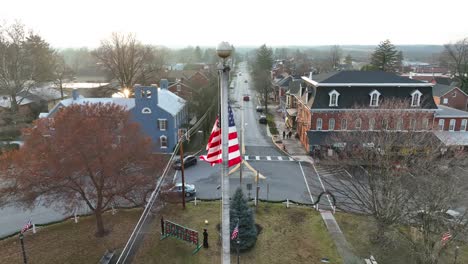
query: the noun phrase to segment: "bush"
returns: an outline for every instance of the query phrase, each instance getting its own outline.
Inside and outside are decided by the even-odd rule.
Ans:
[[[239,222],[239,231],[238,235],[240,244],[239,245],[239,251],[245,251],[253,247],[256,243],[258,234],[252,210],[249,207],[245,199],[241,188],[238,188],[235,193],[231,201],[230,208],[230,227],[231,233]],[[233,249],[237,249],[237,244],[236,240],[231,240],[231,246]]]
[[[276,127],[276,123],[274,121],[274,116],[271,114],[267,114],[267,123],[271,134],[276,135],[278,135],[278,131]]]

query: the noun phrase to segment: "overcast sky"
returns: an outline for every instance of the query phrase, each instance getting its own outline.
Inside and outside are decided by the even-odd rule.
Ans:
[[[468,8],[468,0],[394,0],[390,1],[376,0],[236,0],[230,1],[210,0],[76,0],[1,0],[0,18],[9,22],[19,19],[28,27],[39,33],[55,47],[95,47],[99,45],[100,40],[109,36],[111,32],[134,32],[143,43],[161,45],[182,47],[191,45],[214,46],[221,41],[228,41],[236,46],[251,45],[257,46],[265,43],[270,46],[285,45],[368,44],[374,45],[387,38],[396,44],[442,44],[468,36],[468,26],[466,12]]]

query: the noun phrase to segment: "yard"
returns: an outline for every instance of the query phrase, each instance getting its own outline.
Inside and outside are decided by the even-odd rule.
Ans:
[[[241,263],[320,263],[321,258],[329,258],[331,263],[342,263],[337,253],[334,245],[327,232],[324,224],[319,214],[309,208],[286,208],[281,204],[261,204],[256,215],[256,222],[263,227],[255,246],[251,251],[240,254]],[[185,211],[181,211],[180,205],[167,207],[163,212],[164,218],[200,232],[199,238],[203,238],[201,233],[205,227],[208,231],[210,248],[206,249],[202,248],[197,254],[193,255],[191,253],[195,246],[186,242],[171,238],[160,240],[160,226],[159,221],[154,221],[152,230],[146,238],[135,259],[134,263],[185,263],[220,263],[220,243],[216,226],[220,221],[220,202],[205,202],[195,206],[190,203]],[[236,260],[234,253],[231,258],[234,264]],[[204,224],[204,219],[208,220],[209,224]],[[231,248],[231,252],[235,253],[235,249]]]

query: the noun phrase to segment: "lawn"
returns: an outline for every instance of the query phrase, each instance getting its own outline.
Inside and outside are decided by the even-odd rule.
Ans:
[[[377,244],[371,242],[369,238],[372,233],[376,230],[376,226],[373,220],[369,217],[351,214],[337,213],[335,217],[346,237],[346,238],[358,256],[363,258],[368,257],[372,254],[375,257],[379,264],[408,263],[414,263],[414,260],[411,260],[409,249],[406,245],[400,244],[395,247],[383,249]],[[468,245],[465,244],[460,247],[458,261],[457,263],[468,263]],[[450,251],[442,257],[441,264],[445,263],[450,264],[454,263],[454,258],[453,251]]]
[[[250,252],[241,253],[240,259],[243,264],[254,263],[320,263],[321,258],[326,257],[330,259],[330,263],[342,263],[337,253],[334,245],[327,232],[324,224],[319,214],[309,208],[286,208],[281,204],[261,204],[256,215],[256,222],[262,226],[262,231],[254,248]],[[195,255],[190,254],[196,246],[173,238],[167,238],[161,241],[159,221],[154,221],[152,231],[146,238],[135,259],[134,263],[220,263],[220,242],[216,226],[220,221],[220,202],[204,202],[196,206],[189,204],[184,212],[179,205],[166,207],[163,212],[165,218],[200,232],[204,228],[208,229],[210,249],[202,249]],[[235,255],[233,253],[231,262],[236,263]],[[208,225],[203,224],[205,219],[209,221]]]
[[[97,238],[93,235],[96,229],[95,219],[93,216],[81,217],[76,225],[73,220],[69,220],[38,229],[37,234],[32,234],[32,231],[28,231],[25,235],[24,241],[28,259],[28,263],[48,264],[53,263],[97,263],[107,249],[120,248],[124,246],[133,228],[141,214],[141,209],[130,209],[126,210],[120,210],[114,215],[107,213],[104,214],[104,226],[111,232],[106,236],[101,238]],[[23,263],[20,243],[17,235],[0,241],[0,263]]]

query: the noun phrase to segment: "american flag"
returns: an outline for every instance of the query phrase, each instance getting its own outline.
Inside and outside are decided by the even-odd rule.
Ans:
[[[23,233],[30,229],[32,227],[32,223],[30,219],[28,222],[28,223],[25,224],[21,230],[21,233]]]
[[[238,236],[239,230],[239,225],[237,222],[237,224],[233,231],[231,236],[231,240],[235,240]]]
[[[450,232],[447,232],[443,234],[441,238],[441,240],[443,243],[444,244],[449,240],[453,237],[452,236]]]
[[[222,162],[222,152],[221,137],[222,139],[220,124],[219,119],[217,118],[209,139],[208,143],[206,148],[208,152],[207,155],[200,156],[200,159],[205,161],[209,163],[213,166],[217,164]],[[228,167],[230,167],[240,163],[241,161],[237,132],[231,107],[228,105],[228,121],[229,125],[228,136]]]

